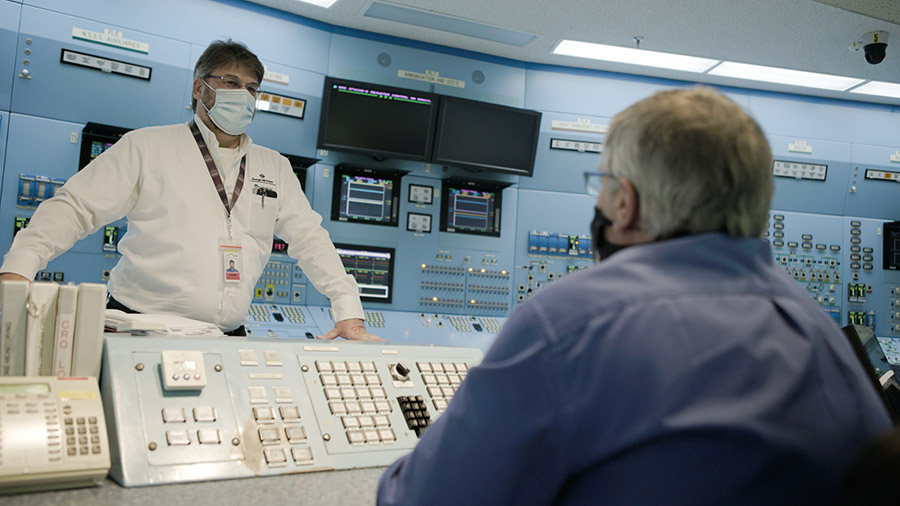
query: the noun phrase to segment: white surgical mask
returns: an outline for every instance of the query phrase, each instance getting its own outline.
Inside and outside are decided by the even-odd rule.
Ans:
[[[207,111],[209,117],[218,128],[229,135],[241,135],[247,130],[255,114],[256,99],[245,89],[213,89],[206,81],[201,79],[208,88],[215,90],[215,102],[213,108],[207,108],[201,99],[200,102]]]

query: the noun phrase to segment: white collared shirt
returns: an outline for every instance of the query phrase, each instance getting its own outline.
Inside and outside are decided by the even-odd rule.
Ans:
[[[336,322],[349,318],[365,318],[355,280],[345,271],[326,230],[321,227],[321,216],[312,210],[287,159],[274,151],[254,144],[246,134],[241,136],[238,153],[230,167],[222,167],[215,135],[195,115],[195,120],[231,195],[242,155],[248,156],[243,189],[232,211],[231,241],[242,248],[242,280],[238,283],[225,283],[218,244],[229,235],[227,215],[188,124],[144,128],[130,132],[57,191],[56,196],[38,206],[27,228],[18,233],[0,271],[17,273],[30,279],[51,260],[69,249],[78,240],[123,217],[128,217],[128,230],[119,242],[120,260],[111,273],[108,289],[111,295],[125,305],[140,312],[173,314],[216,324],[223,330],[231,330],[246,322],[256,282],[268,261],[274,234],[289,244],[288,254],[296,260],[313,285],[330,299]],[[254,192],[259,187],[275,190],[276,197],[262,197]]]

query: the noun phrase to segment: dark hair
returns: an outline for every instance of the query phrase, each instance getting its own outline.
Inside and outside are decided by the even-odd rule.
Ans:
[[[262,82],[264,75],[264,68],[258,57],[242,43],[228,39],[224,41],[220,40],[214,41],[206,48],[197,61],[194,71],[194,78],[204,78],[217,68],[232,64],[250,71],[255,74],[258,82]],[[196,99],[192,98],[192,109],[196,110]]]

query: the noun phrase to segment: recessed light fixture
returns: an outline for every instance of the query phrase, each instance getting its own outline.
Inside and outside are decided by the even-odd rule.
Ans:
[[[713,75],[758,81],[837,91],[845,91],[864,82],[864,79],[846,77],[772,67],[739,63],[725,61],[708,72],[709,75]]]
[[[874,81],[871,81],[849,91],[852,93],[858,93],[863,94],[883,96],[896,98],[900,98],[900,84]]]
[[[707,71],[720,61],[716,60],[654,51],[569,40],[562,40],[552,52],[556,54],[614,62],[701,73]]]
[[[294,0],[304,3],[306,3],[326,8],[329,8],[337,2],[337,0]]]

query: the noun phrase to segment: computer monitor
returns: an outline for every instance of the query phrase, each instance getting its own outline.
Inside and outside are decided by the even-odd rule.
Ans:
[[[365,302],[375,302],[390,303],[392,299],[392,292],[395,250],[391,248],[334,243],[345,270],[356,279],[359,289],[360,299]]]
[[[118,141],[124,134],[130,131],[130,129],[90,122],[85,125],[82,131],[82,135],[79,164],[78,169],[79,171]]]
[[[430,159],[435,119],[437,115],[438,95],[420,91],[326,77],[324,87],[317,148],[364,154],[378,160],[394,158],[426,162]]]
[[[443,181],[442,186],[441,223],[440,228],[442,232],[473,234],[499,237],[501,232],[502,191],[506,184],[493,182],[486,182],[451,178]]]
[[[400,180],[405,172],[400,171],[375,169],[343,165],[335,167],[332,200],[332,221],[351,222],[397,227],[398,223],[399,209]]]
[[[884,234],[883,253],[883,268],[886,270],[900,270],[900,221],[888,222],[883,225]]]
[[[523,176],[532,176],[541,122],[541,112],[488,103],[443,96],[440,104],[431,163],[463,167],[477,171],[507,173]]]

